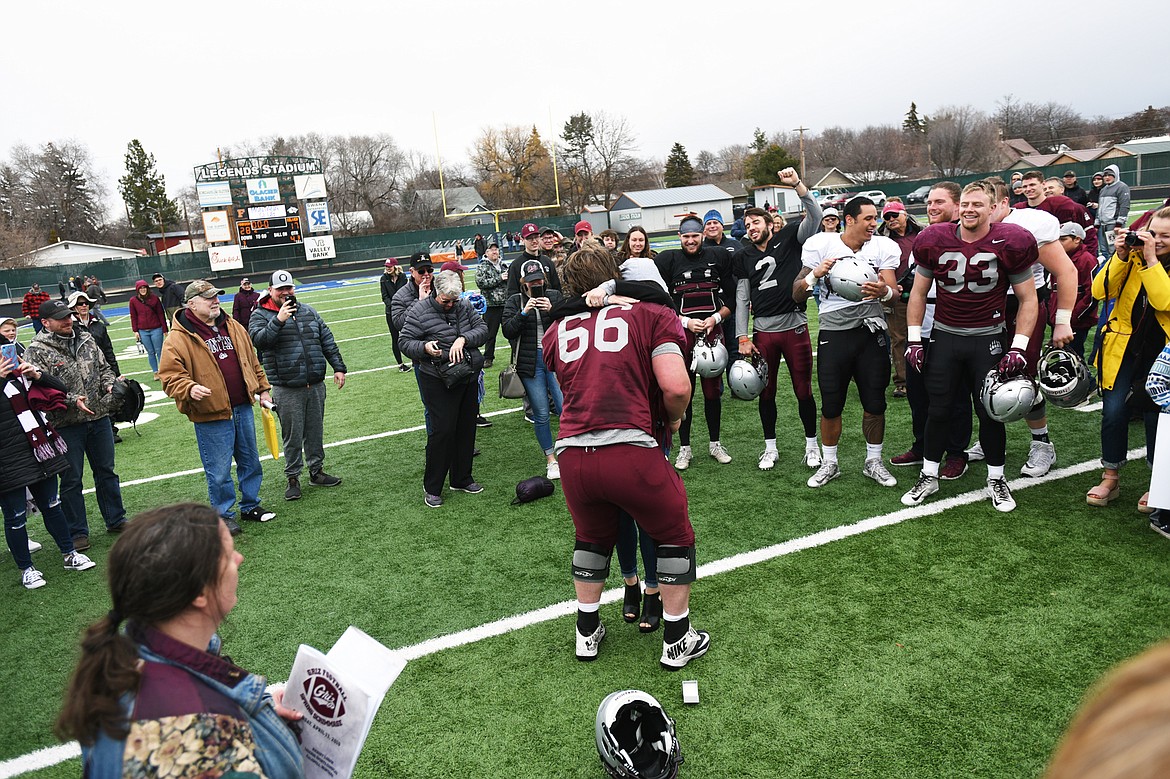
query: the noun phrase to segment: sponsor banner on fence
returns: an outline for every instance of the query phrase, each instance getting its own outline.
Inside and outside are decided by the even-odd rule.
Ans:
[[[199,205],[204,208],[222,206],[228,206],[232,205],[232,200],[229,181],[202,183],[197,184],[197,190]]]
[[[328,232],[331,228],[330,212],[326,201],[318,201],[305,204],[305,211],[309,233],[324,232]]]
[[[313,261],[327,259],[334,259],[336,255],[333,235],[326,235],[324,236],[309,236],[304,239],[305,254],[308,261]]]
[[[279,185],[276,177],[269,178],[247,179],[246,184],[249,203],[268,203],[280,201]]]
[[[224,209],[215,211],[206,211],[202,213],[202,217],[206,242],[211,243],[230,242],[232,238],[228,214]]]
[[[327,194],[324,174],[311,174],[309,175],[299,175],[294,177],[295,190],[297,199],[303,200],[325,198]]]
[[[209,246],[208,250],[210,266],[212,270],[217,272],[244,268],[241,246],[233,244],[224,246]]]

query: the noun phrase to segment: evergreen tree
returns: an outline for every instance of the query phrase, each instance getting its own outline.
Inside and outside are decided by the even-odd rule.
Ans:
[[[778,183],[777,172],[786,167],[799,168],[799,161],[795,158],[784,148],[776,144],[771,144],[761,151],[750,154],[745,162],[745,173],[752,179],[755,186],[760,186]]]
[[[666,161],[664,176],[664,183],[667,188],[681,187],[691,185],[694,180],[694,171],[686,151],[681,143],[676,142],[673,146]]]
[[[753,140],[750,146],[753,153],[759,153],[767,150],[769,144],[764,132],[758,127],[754,129]]]
[[[908,133],[924,133],[927,128],[926,116],[920,118],[917,111],[916,104],[912,102],[909,110],[906,115],[901,128]]]
[[[126,175],[118,180],[118,189],[126,204],[132,229],[140,233],[157,231],[161,225],[164,229],[176,228],[182,223],[176,202],[166,197],[165,178],[157,172],[155,156],[147,154],[138,140],[134,139],[128,145],[125,157]]]

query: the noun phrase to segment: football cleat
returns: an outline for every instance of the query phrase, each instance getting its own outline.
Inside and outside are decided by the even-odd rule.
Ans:
[[[1033,440],[1031,443],[1028,457],[1020,472],[1022,476],[1031,477],[1039,477],[1047,474],[1057,459],[1053,443]]]
[[[819,446],[815,444],[806,448],[804,457],[806,466],[813,469],[819,468],[822,463],[822,459]]]
[[[600,645],[605,636],[605,630],[604,625],[599,623],[597,629],[589,636],[584,636],[574,627],[574,631],[576,638],[576,656],[579,661],[591,661],[597,658]]]
[[[807,486],[811,488],[818,488],[823,486],[830,481],[839,477],[840,473],[839,464],[835,461],[825,461],[820,466],[816,472],[808,479]]]
[[[676,469],[681,471],[688,469],[693,457],[691,447],[689,446],[680,446],[679,451],[674,464]]]
[[[1016,503],[1013,498],[1005,478],[993,479],[989,478],[987,481],[987,486],[993,506],[1000,512],[1010,512],[1016,508]]]
[[[668,644],[664,641],[660,664],[666,670],[675,671],[685,667],[691,660],[702,656],[708,651],[710,644],[710,635],[705,631],[698,631],[692,627],[678,641]]]
[[[885,466],[881,458],[873,458],[866,461],[863,470],[863,475],[872,479],[884,487],[893,487],[897,485],[896,479],[888,470]]]
[[[938,478],[921,472],[918,480],[911,489],[904,494],[901,499],[902,504],[908,506],[917,506],[922,504],[926,498],[939,491]]]
[[[732,459],[720,442],[709,445],[709,455],[722,464],[729,464],[732,460]]]
[[[759,457],[758,466],[760,470],[769,470],[773,469],[778,459],[778,452],[775,450],[767,450]]]

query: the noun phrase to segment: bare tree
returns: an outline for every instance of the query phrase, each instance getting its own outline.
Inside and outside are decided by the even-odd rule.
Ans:
[[[1041,151],[1056,152],[1063,147],[1080,148],[1090,144],[1093,132],[1080,113],[1070,106],[1050,101],[1045,103],[1021,102],[1009,93],[998,101],[994,120],[1005,139],[1022,138]]]
[[[746,179],[745,162],[750,150],[746,144],[733,144],[721,148],[716,154],[717,168],[720,173],[725,173],[736,179]]]
[[[344,224],[344,214],[365,211],[369,212],[376,225],[389,221],[391,208],[397,207],[407,169],[407,160],[390,135],[380,134],[376,136],[352,136],[336,139],[333,145],[336,163],[327,170],[326,179],[335,213],[340,212]],[[356,223],[346,226],[348,230],[360,229]]]
[[[932,163],[940,175],[947,177],[988,170],[994,165],[998,132],[995,122],[983,113],[968,105],[943,107],[937,111],[929,126],[928,138]]]

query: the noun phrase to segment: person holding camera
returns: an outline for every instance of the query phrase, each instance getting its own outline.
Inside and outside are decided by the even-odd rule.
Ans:
[[[562,411],[563,397],[556,376],[545,368],[541,343],[545,331],[550,323],[549,311],[564,298],[559,291],[547,287],[543,266],[538,260],[530,260],[521,267],[521,292],[510,296],[505,308],[502,328],[506,339],[517,342],[516,367],[531,406],[536,438],[546,458],[547,478],[553,480],[561,478],[555,454],[550,426],[550,397],[553,412],[559,417]]]
[[[301,499],[300,475],[307,459],[311,485],[321,487],[339,486],[343,480],[324,471],[323,422],[326,393],[324,382],[327,365],[333,368],[333,380],[338,390],[345,386],[347,369],[329,327],[313,308],[296,300],[293,276],[288,270],[276,270],[249,321],[249,335],[261,358],[264,371],[272,386],[272,395],[281,426],[287,484],[285,500]]]
[[[478,410],[478,376],[484,362],[479,350],[486,340],[488,328],[469,300],[462,296],[463,288],[457,272],[447,270],[433,276],[433,293],[415,302],[407,312],[400,335],[400,345],[403,352],[417,362],[419,387],[429,418],[424,474],[424,500],[426,507],[437,508],[443,505],[442,488],[449,475],[452,489],[473,494],[481,493],[484,488],[473,479],[472,468]]]
[[[1147,373],[1170,338],[1170,245],[1170,207],[1163,207],[1153,215],[1146,230],[1116,232],[1114,242],[1115,252],[1094,278],[1092,291],[1094,299],[1115,302],[1101,333],[1101,341],[1097,356],[1097,377],[1103,400],[1101,435],[1103,473],[1099,484],[1088,491],[1086,498],[1090,505],[1105,506],[1120,495],[1119,471],[1124,462],[1128,445],[1129,404],[1133,403],[1142,411],[1145,425],[1147,462],[1153,462],[1158,410],[1144,390]],[[1138,502],[1138,510],[1148,514],[1148,491]]]

